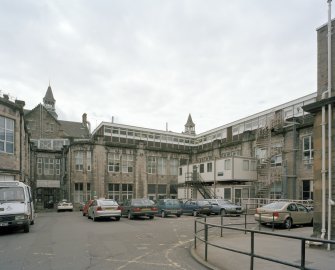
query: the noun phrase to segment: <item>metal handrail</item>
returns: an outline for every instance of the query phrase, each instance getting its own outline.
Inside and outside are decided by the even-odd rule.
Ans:
[[[305,253],[306,255],[306,249],[305,244],[308,242],[317,242],[325,244],[330,244],[335,245],[335,241],[331,240],[318,239],[309,237],[289,236],[290,235],[277,234],[272,232],[268,232],[260,231],[249,229],[244,228],[244,229],[222,224],[222,218],[220,225],[215,224],[207,223],[207,220],[203,221],[201,217],[199,218],[195,218],[194,229],[194,249],[198,248],[197,247],[197,239],[205,244],[205,252],[204,256],[206,261],[208,261],[208,246],[212,246],[220,249],[229,251],[250,256],[250,269],[253,270],[254,268],[254,258],[257,258],[288,266],[304,270],[310,270],[312,269],[305,266],[306,262]],[[296,240],[301,241],[301,247],[300,264],[294,264],[287,261],[275,259],[271,257],[265,256],[260,255],[255,253],[255,234],[259,234]],[[211,243],[208,241],[209,235],[209,228],[221,228],[221,237],[223,237],[222,230],[227,229],[236,231],[240,231],[245,233],[250,233],[250,252],[248,252],[232,248],[229,248]],[[201,224],[204,226],[203,229],[198,230],[197,224]],[[200,237],[198,234],[200,232],[204,232],[204,236]]]

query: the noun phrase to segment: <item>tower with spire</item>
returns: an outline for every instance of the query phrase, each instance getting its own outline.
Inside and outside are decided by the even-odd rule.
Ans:
[[[188,119],[185,125],[185,129],[184,134],[195,135],[195,125],[192,119],[191,114],[189,114]]]
[[[46,109],[47,109],[57,120],[58,116],[55,109],[55,104],[56,100],[54,99],[51,87],[49,82],[49,85],[46,92],[45,97],[43,99],[43,104]]]

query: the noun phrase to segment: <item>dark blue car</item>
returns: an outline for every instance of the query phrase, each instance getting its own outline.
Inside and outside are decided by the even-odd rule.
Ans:
[[[180,217],[182,213],[182,207],[180,202],[176,199],[161,199],[157,201],[158,213],[163,218],[164,218],[169,215],[175,215],[178,217]]]
[[[198,216],[199,214],[206,215],[210,215],[212,211],[212,206],[208,201],[202,200],[187,200],[182,206],[183,214],[191,214],[194,216]]]

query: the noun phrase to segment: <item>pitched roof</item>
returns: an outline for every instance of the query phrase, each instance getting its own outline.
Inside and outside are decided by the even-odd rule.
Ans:
[[[185,125],[185,127],[194,127],[195,125],[192,119],[191,114],[189,114],[187,122]]]
[[[63,129],[65,137],[78,138],[89,138],[89,131],[87,127],[83,125],[84,124],[80,122],[76,122],[59,120],[57,121],[61,124],[61,128]]]
[[[52,90],[50,84],[47,89],[47,91],[45,97],[44,96],[43,101],[46,102],[46,101],[54,103],[55,101],[54,97],[53,96]]]

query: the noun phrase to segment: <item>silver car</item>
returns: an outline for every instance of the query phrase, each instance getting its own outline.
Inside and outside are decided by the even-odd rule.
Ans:
[[[92,220],[95,221],[98,219],[106,218],[110,219],[111,218],[116,219],[114,220],[119,221],[121,216],[121,209],[117,202],[111,199],[95,199],[88,209],[88,212],[87,217]]]
[[[313,225],[313,211],[308,209],[301,204],[293,202],[285,201],[279,201],[277,202],[273,202],[269,204],[263,206],[256,209],[255,220],[259,222],[264,224],[268,223],[281,224],[288,229],[292,227],[292,225],[305,224]]]
[[[212,213],[215,214],[223,216],[229,215],[233,215],[240,216],[243,212],[242,206],[234,204],[230,201],[225,199],[208,199],[205,201],[208,201],[212,206]]]

